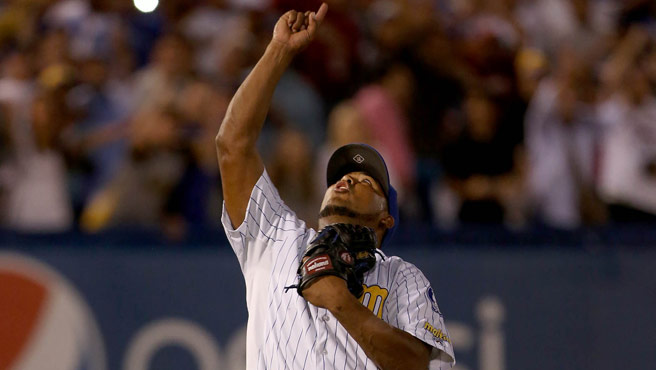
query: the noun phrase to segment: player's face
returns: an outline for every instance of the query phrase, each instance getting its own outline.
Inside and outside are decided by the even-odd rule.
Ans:
[[[346,210],[351,211],[351,218],[365,218],[369,221],[377,222],[380,217],[384,217],[387,213],[387,208],[386,199],[382,189],[378,182],[364,172],[353,172],[343,176],[339,181],[329,187],[326,192],[322,204],[320,218],[337,215],[338,216],[347,216],[350,214],[338,210]]]

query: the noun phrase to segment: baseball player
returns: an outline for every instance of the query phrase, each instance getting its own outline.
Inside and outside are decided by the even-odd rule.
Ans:
[[[338,149],[331,157],[327,171],[327,189],[320,209],[319,232],[309,228],[284,204],[269,177],[256,150],[256,141],[263,124],[277,82],[295,55],[312,41],[328,10],[325,3],[315,12],[288,11],[276,23],[272,39],[263,55],[234,96],[216,139],[224,196],[222,223],[245,277],[247,304],[249,314],[247,330],[247,369],[449,369],[455,362],[452,344],[429,282],[415,266],[397,257],[386,256],[378,249],[394,229],[398,216],[395,190],[390,184],[385,161],[374,148],[363,144],[351,144]],[[354,252],[354,245],[363,248]]]

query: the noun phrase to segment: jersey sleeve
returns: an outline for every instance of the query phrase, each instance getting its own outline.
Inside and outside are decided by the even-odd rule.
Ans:
[[[285,237],[285,233],[305,232],[306,228],[305,223],[297,218],[296,214],[287,207],[282,200],[277,190],[273,185],[265,169],[252,190],[245,214],[245,218],[237,228],[234,229],[223,202],[222,222],[227,238],[237,257],[243,271],[249,266],[257,266],[264,255],[267,248],[284,245],[282,242]]]
[[[451,338],[445,325],[443,316],[436,301],[435,294],[423,273],[416,267],[409,263],[405,264],[397,271],[390,295],[391,300],[387,314],[392,324],[398,328],[412,335],[433,347],[430,360],[430,369],[444,369],[449,368],[455,364],[455,358]]]

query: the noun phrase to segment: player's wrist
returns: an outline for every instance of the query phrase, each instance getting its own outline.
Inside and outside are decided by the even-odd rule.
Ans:
[[[361,305],[358,299],[353,296],[345,285],[340,288],[334,290],[332,299],[328,303],[325,308],[329,310],[335,317],[346,315],[354,309]]]
[[[265,54],[269,54],[276,62],[287,66],[291,61],[296,54],[296,51],[292,49],[288,43],[273,38],[269,43],[265,51]]]

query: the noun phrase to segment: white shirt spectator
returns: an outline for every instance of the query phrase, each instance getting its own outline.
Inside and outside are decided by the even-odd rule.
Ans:
[[[580,225],[579,189],[582,184],[593,184],[595,144],[600,127],[594,122],[592,112],[588,107],[581,105],[576,109],[575,117],[572,122],[566,123],[558,112],[557,104],[558,90],[553,80],[545,80],[540,84],[528,108],[525,120],[526,147],[529,165],[528,180],[529,191],[534,203],[537,216],[548,225],[561,228],[573,228]]]
[[[616,1],[588,1],[586,13],[582,22],[577,17],[575,8],[570,0],[536,0],[534,1],[524,1],[516,8],[515,17],[518,21],[527,38],[528,46],[539,48],[552,56],[563,42],[571,42],[575,39],[582,43],[594,40],[601,36],[607,35],[613,32],[619,8]]]
[[[15,230],[30,232],[52,232],[65,231],[73,225],[73,212],[67,186],[66,169],[61,155],[57,152],[49,150],[43,151],[34,151],[29,154],[25,154],[11,165],[3,167],[1,172],[0,181],[4,182],[9,193],[3,216],[8,227]]]
[[[656,214],[656,176],[647,172],[647,165],[656,161],[656,97],[648,97],[640,105],[631,105],[618,94],[601,105],[599,109],[600,120],[608,127],[601,146],[602,152],[599,185],[599,193],[607,202],[627,205],[633,208],[647,212]]]

